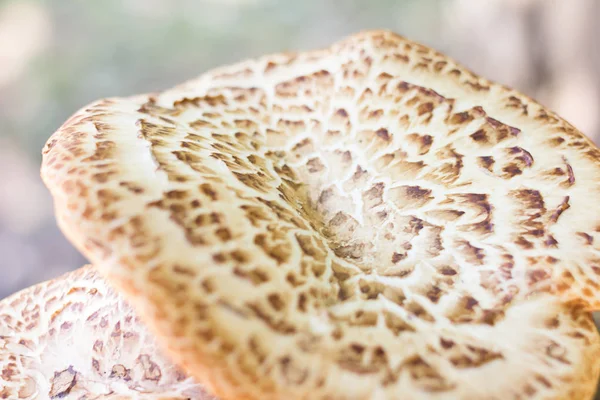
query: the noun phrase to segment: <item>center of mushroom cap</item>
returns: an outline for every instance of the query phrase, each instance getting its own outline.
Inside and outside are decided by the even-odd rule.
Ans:
[[[495,231],[489,179],[480,179],[483,172],[494,175],[499,181],[517,176],[534,162],[530,153],[509,143],[520,131],[489,117],[480,106],[457,111],[454,102],[433,91],[382,74],[382,85],[374,102],[373,89],[365,88],[356,103],[348,103],[348,98],[330,99],[327,105],[316,99],[310,105],[288,95],[309,86],[313,90],[328,90],[329,73],[321,71],[302,80],[277,85],[275,93],[287,100],[266,112],[266,93],[259,89],[228,88],[215,90],[202,97],[177,101],[167,110],[150,100],[139,111],[164,119],[160,124],[143,119],[138,124],[142,136],[151,142],[155,160],[173,182],[191,179],[173,167],[174,157],[202,176],[199,193],[211,200],[221,200],[218,187],[229,180],[220,176],[230,174],[238,184],[225,183],[231,196],[239,199],[239,208],[255,229],[253,244],[279,264],[290,263],[295,245],[304,253],[285,277],[292,286],[302,285],[309,276],[336,280],[336,290],[321,294],[324,306],[360,296],[375,299],[380,295],[433,320],[421,305],[405,303],[405,290],[428,299],[433,306],[447,293],[454,292],[441,308],[447,317],[465,322],[476,320],[494,323],[504,305],[520,290],[512,280],[513,258],[510,249],[480,244]],[[189,193],[173,190],[151,205],[170,210],[173,219],[184,227],[188,241],[198,246],[211,243],[201,229],[215,224],[214,234],[222,241],[238,240],[235,226],[223,221],[230,217],[211,211],[189,216]],[[172,151],[161,150],[176,132],[169,117],[175,114],[195,130],[184,136],[179,149]],[[256,283],[271,279],[261,268],[236,267],[236,273]],[[218,252],[212,256],[215,262],[247,262],[248,254],[239,251],[228,254]],[[479,156],[468,155],[470,163],[478,165],[478,170],[466,168],[461,147],[470,153],[477,147]],[[268,299],[275,308],[284,308],[286,304],[278,294]],[[534,194],[511,193],[517,208],[523,197]],[[200,209],[205,204],[200,197],[190,203]],[[310,86],[313,79],[320,81],[320,87]],[[507,144],[491,151],[489,145]]]

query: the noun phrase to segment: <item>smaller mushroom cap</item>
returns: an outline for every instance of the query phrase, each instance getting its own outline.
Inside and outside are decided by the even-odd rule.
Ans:
[[[0,399],[7,399],[175,399],[214,400],[201,386],[188,377],[159,352],[152,336],[139,321],[133,311],[119,295],[112,290],[102,278],[98,276],[92,266],[87,266],[56,279],[29,288],[0,301]]]

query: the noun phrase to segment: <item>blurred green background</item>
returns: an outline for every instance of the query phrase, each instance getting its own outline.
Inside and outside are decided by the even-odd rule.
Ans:
[[[22,288],[80,266],[86,262],[62,236],[55,224],[50,197],[39,179],[40,151],[47,138],[78,108],[100,97],[127,95],[163,89],[199,74],[212,67],[265,53],[319,47],[362,29],[387,28],[447,53],[480,74],[523,91],[556,111],[596,141],[600,140],[600,11],[600,0],[306,0],[302,1],[266,0],[92,0],[10,1],[0,1],[0,256],[0,298]]]

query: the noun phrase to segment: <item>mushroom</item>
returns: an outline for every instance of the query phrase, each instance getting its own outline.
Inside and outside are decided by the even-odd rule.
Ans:
[[[121,291],[175,363],[223,399],[590,399],[600,372],[600,342],[589,312],[600,308],[600,195],[600,150],[572,125],[526,96],[477,76],[446,56],[387,31],[359,33],[322,50],[271,55],[214,70],[162,93],[96,101],[76,113],[49,140],[43,152],[42,176],[53,197],[58,222],[69,239],[92,261],[107,280]]]
[[[87,266],[58,278],[24,290],[0,301],[0,399],[22,399],[176,399],[215,400],[201,386],[168,361],[157,348],[154,338],[140,323],[134,312],[121,297],[110,288],[91,266]]]

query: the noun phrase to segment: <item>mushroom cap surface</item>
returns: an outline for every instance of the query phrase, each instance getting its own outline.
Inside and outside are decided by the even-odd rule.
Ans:
[[[590,140],[558,116],[524,95],[479,77],[439,52],[384,31],[358,33],[323,50],[272,55],[214,70],[165,92],[97,101],[76,113],[49,139],[43,154],[42,176],[54,198],[58,222],[67,236],[126,297],[175,361],[225,399],[391,399],[406,395],[412,399],[584,399],[592,396],[599,371],[598,336],[588,312],[600,306],[600,207],[600,151]]]
[[[0,398],[13,400],[22,399],[38,400],[53,399],[127,399],[160,400],[172,399],[215,400],[198,384],[165,358],[159,350],[151,333],[147,331],[121,296],[113,291],[90,265],[53,280],[28,288],[0,301]]]

